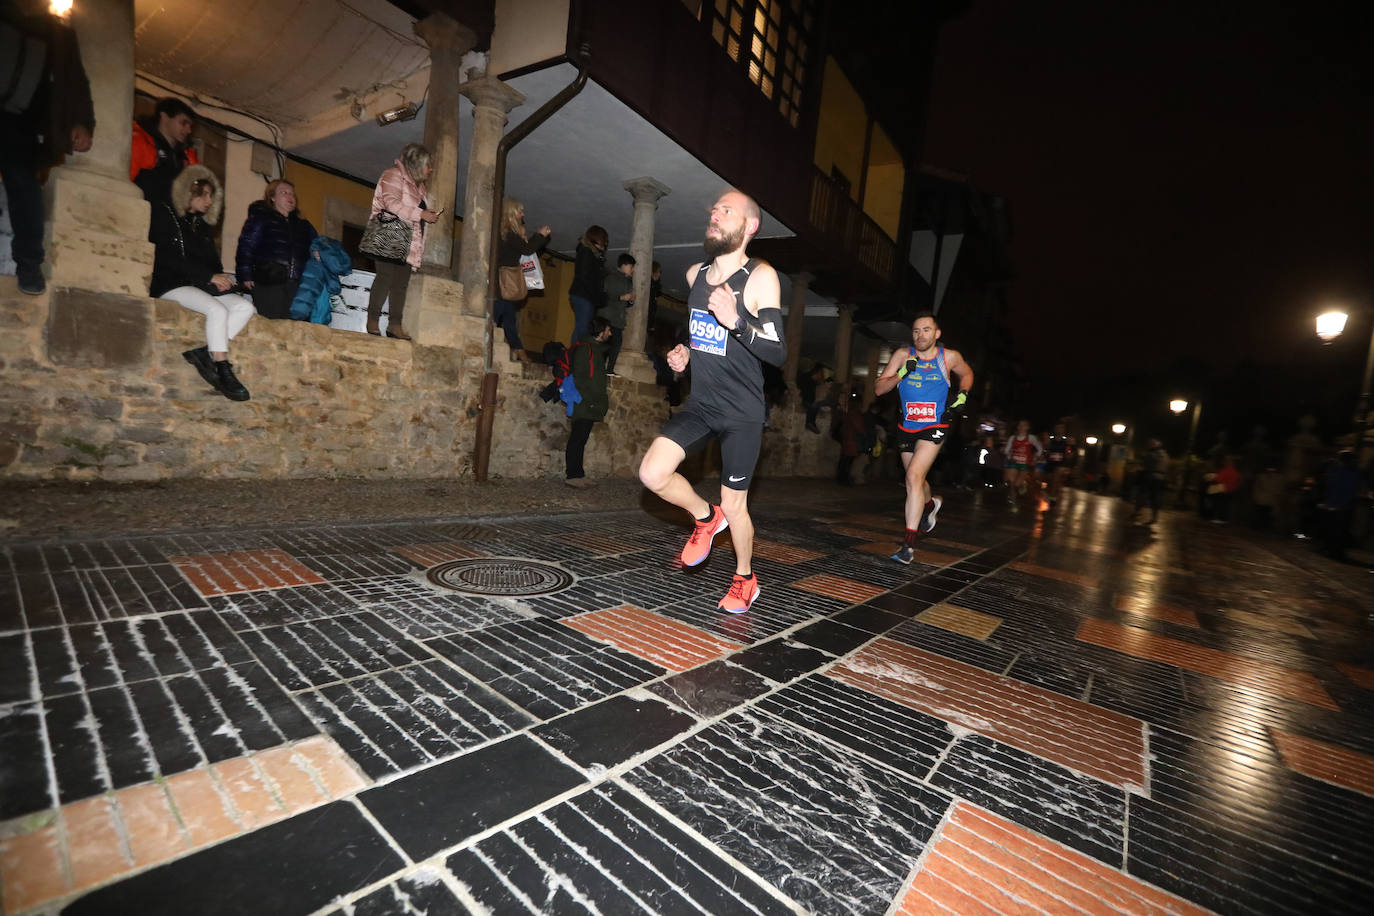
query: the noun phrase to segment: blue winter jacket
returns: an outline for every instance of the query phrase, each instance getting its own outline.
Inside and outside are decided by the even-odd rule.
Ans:
[[[340,277],[353,272],[351,259],[339,241],[319,235],[310,245],[310,254],[290,310],[291,318],[327,325],[332,321],[331,297],[339,295],[341,291]]]
[[[283,216],[267,202],[259,200],[249,206],[248,215],[239,237],[236,253],[236,278],[239,283],[253,282],[271,285],[299,280],[309,255],[311,242],[316,238],[316,229],[296,210],[288,216]]]

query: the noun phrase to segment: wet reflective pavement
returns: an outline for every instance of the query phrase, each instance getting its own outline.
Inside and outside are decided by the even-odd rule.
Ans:
[[[901,537],[901,491],[890,484],[843,490],[819,484],[808,503],[756,498],[758,604],[739,617],[714,609],[734,569],[727,531],[699,569],[671,568],[687,529],[675,515],[630,511],[517,518],[216,531],[7,546],[0,564],[0,876],[4,913],[678,913],[1365,913],[1374,906],[1374,643],[1368,626],[1374,598],[1357,580],[1179,513],[1151,528],[1128,525],[1122,501],[1075,492],[1051,512],[1013,514],[953,492],[911,567],[887,559]],[[482,596],[436,585],[428,573],[450,563],[448,582],[533,583],[543,594]],[[571,581],[518,567],[521,560],[555,564]]]

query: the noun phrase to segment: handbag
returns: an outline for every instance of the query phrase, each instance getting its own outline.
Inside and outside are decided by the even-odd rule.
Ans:
[[[392,212],[384,209],[369,219],[358,247],[361,252],[380,258],[403,261],[409,252],[412,238],[412,226]]]
[[[508,267],[503,266],[498,269],[498,290],[500,298],[509,302],[521,302],[529,295],[523,270],[520,266]]]

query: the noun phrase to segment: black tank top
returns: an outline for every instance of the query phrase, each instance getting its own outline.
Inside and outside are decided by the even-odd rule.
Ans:
[[[692,380],[689,404],[708,412],[713,418],[729,422],[765,422],[765,409],[761,361],[716,321],[707,304],[715,287],[705,280],[710,264],[704,264],[698,272],[688,298]],[[735,292],[737,309],[744,312],[743,292],[757,261],[752,258],[726,281]]]

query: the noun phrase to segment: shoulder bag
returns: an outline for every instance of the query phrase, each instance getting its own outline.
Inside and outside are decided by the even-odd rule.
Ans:
[[[359,251],[380,258],[403,261],[409,253],[412,235],[411,225],[389,210],[382,209],[369,220],[359,244]]]
[[[517,265],[512,267],[498,267],[498,291],[500,298],[506,301],[516,303],[523,301],[528,295],[528,289],[522,267]]]

